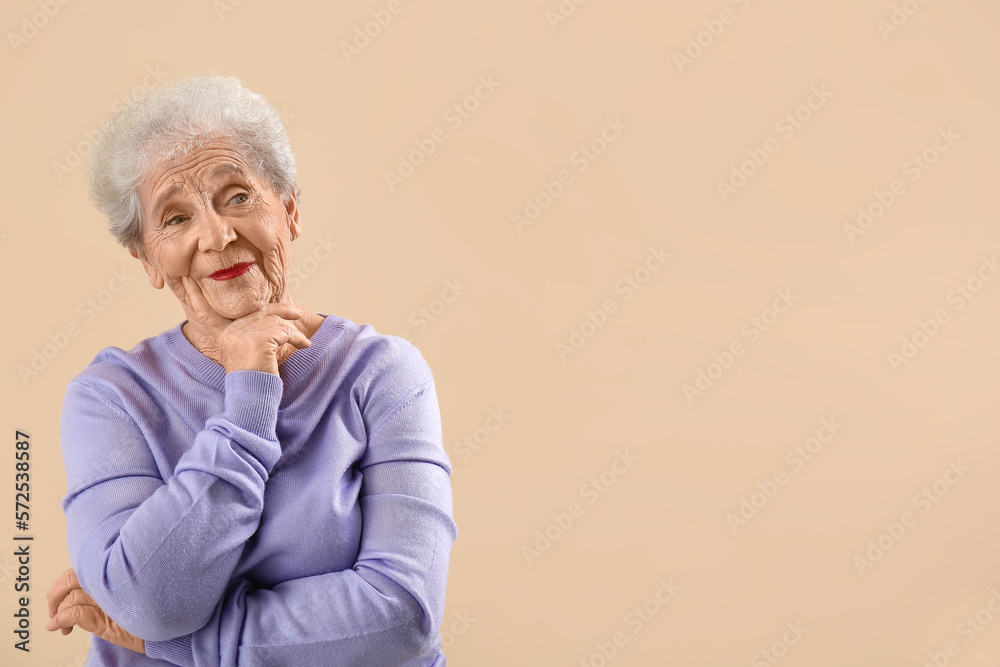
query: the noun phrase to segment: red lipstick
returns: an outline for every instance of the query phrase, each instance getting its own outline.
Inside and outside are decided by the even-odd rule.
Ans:
[[[226,269],[221,270],[214,273],[209,276],[211,278],[218,281],[230,280],[243,274],[250,270],[253,265],[252,261],[235,264],[235,265]]]

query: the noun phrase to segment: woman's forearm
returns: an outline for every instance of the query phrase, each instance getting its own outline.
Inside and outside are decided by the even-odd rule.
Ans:
[[[359,555],[352,569],[281,582],[269,589],[256,589],[244,579],[237,579],[221,601],[207,624],[191,635],[164,642],[146,642],[147,655],[187,667],[260,667],[277,664],[340,667],[367,663],[386,667],[416,663],[414,659],[427,655],[427,664],[438,654],[451,547],[458,534],[453,520],[449,462],[441,446],[439,413],[433,383],[418,389],[370,435],[368,452],[358,465],[364,477],[360,503],[364,519]]]
[[[368,514],[380,513],[357,564],[349,570],[286,581],[270,589],[256,589],[240,577],[227,592],[207,624],[191,635],[163,642],[147,641],[146,654],[185,667],[265,667],[271,665],[320,665],[338,667],[368,664],[390,667],[409,663],[420,656],[433,656],[439,645],[451,545],[457,533],[449,515],[425,502],[400,496],[363,500]]]
[[[257,530],[263,505],[264,484],[281,451],[273,431],[282,389],[279,376],[248,370],[227,375],[224,411],[208,419],[165,482],[146,438],[131,418],[97,391],[81,383],[70,384],[63,416],[63,448],[69,474],[69,491],[64,502],[67,519],[71,559],[82,586],[114,620],[131,633],[146,640],[161,640],[185,635],[205,625],[223,594],[248,538]]]

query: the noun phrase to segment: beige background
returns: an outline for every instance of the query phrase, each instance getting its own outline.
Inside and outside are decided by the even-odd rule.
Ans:
[[[46,634],[44,592],[69,564],[60,502],[66,487],[57,430],[64,387],[106,345],[128,348],[184,318],[172,294],[152,290],[136,261],[114,243],[85,194],[87,135],[131,91],[205,67],[239,76],[283,113],[301,167],[303,234],[295,245],[302,277],[294,295],[309,307],[412,338],[436,375],[460,534],[452,553],[443,643],[453,665],[833,665],[918,667],[932,660],[962,667],[1000,665],[1000,617],[988,606],[1000,582],[1000,429],[996,417],[1000,287],[990,263],[1000,252],[997,198],[1000,95],[1000,7],[989,0],[796,2],[787,1],[406,1],[365,48],[347,58],[342,49],[389,1],[335,3],[204,0],[164,3],[9,0],[3,3],[0,261],[4,291],[2,410],[0,561],[0,664],[80,665],[90,637]],[[12,650],[14,429],[31,433],[32,653]],[[445,141],[394,190],[384,176],[438,128]],[[565,169],[568,186],[519,232],[511,218]],[[573,154],[598,138],[609,119],[625,126],[591,163]],[[476,92],[480,77],[497,82],[458,126],[447,110]],[[612,307],[571,355],[558,350],[609,298]],[[753,154],[768,159],[726,197],[718,189]],[[849,234],[860,206],[878,212],[878,197],[892,204],[868,227]],[[44,369],[24,380],[18,370],[53,341]],[[819,434],[827,441],[807,463],[793,452]],[[665,264],[647,271],[650,245],[671,254]],[[688,400],[700,372],[712,373],[711,387]],[[759,506],[745,524],[734,524],[744,499]],[[445,305],[446,280],[465,287]],[[795,300],[774,317],[779,290]],[[623,287],[626,274],[645,283],[631,293]],[[920,346],[902,363],[904,338]],[[422,329],[420,307],[436,314]],[[508,414],[499,429],[489,410]],[[112,272],[130,277],[123,290]]]

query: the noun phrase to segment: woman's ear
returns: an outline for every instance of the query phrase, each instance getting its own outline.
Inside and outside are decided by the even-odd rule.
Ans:
[[[299,215],[299,211],[297,205],[297,198],[294,190],[290,196],[288,201],[285,205],[286,210],[290,236],[291,240],[295,240],[300,235],[301,231]]]
[[[141,249],[130,249],[129,252],[132,256],[140,260],[148,276],[151,286],[157,289],[162,289],[165,284],[163,277],[152,263],[148,259],[145,254]]]

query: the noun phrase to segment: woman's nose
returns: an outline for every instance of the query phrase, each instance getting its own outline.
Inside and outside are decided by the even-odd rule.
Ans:
[[[199,231],[199,248],[203,251],[221,251],[231,242],[238,237],[229,219],[225,216],[219,215],[213,208],[201,213],[201,223]]]

